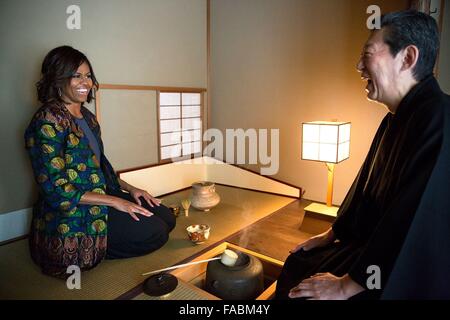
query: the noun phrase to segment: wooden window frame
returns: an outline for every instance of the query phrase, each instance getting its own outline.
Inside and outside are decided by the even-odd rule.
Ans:
[[[201,146],[200,155],[204,148],[204,142],[202,138],[205,128],[204,104],[205,96],[204,98],[205,89],[194,89],[184,90],[187,88],[172,88],[167,91],[167,87],[165,90],[159,90],[156,92],[157,98],[157,116],[158,150],[158,164],[164,164],[174,162],[181,160],[191,159],[195,158],[198,153],[192,153],[188,155],[183,155],[183,151],[182,147],[183,143],[183,131],[182,120],[187,118],[183,118],[183,112],[182,93],[196,93],[200,94],[200,116],[195,118],[199,118],[201,122],[200,132],[201,134]],[[181,145],[181,157],[174,159],[161,159],[161,148],[163,147],[161,144],[161,134],[162,136],[160,125],[161,120],[160,115],[160,93],[180,93],[180,121],[181,135],[181,139],[179,143],[173,145]]]

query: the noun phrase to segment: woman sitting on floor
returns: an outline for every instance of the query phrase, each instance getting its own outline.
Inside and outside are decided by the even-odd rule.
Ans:
[[[39,197],[34,207],[29,242],[32,259],[41,267],[43,272],[52,276],[65,277],[68,265],[78,265],[82,271],[93,268],[105,258],[113,259],[133,257],[147,254],[158,249],[167,242],[169,233],[175,226],[175,219],[168,209],[146,191],[132,186],[118,178],[104,154],[99,125],[94,115],[83,106],[84,101],[90,102],[94,97],[93,88],[99,89],[91,64],[84,54],[68,46],[62,46],[49,51],[42,64],[42,77],[37,84],[38,98],[43,105],[35,114],[25,132],[25,142],[39,190]]]

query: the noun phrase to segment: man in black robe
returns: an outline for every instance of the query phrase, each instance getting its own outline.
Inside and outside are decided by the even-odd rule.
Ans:
[[[430,16],[414,11],[403,11],[384,15],[381,20],[381,29],[373,31],[365,45],[357,69],[367,83],[366,89],[369,99],[385,105],[390,110],[383,120],[375,136],[366,159],[339,210],[338,217],[332,227],[324,233],[313,237],[296,247],[286,261],[277,283],[276,298],[328,299],[379,298],[384,289],[406,237],[441,149],[445,114],[450,107],[448,97],[440,89],[433,75],[433,70],[439,45],[439,35],[436,23]]]
[[[383,292],[382,299],[450,299],[450,277],[449,273],[450,267],[450,193],[449,187],[450,175],[450,108],[446,108],[444,119],[444,132],[442,146],[436,163],[425,190],[402,248]],[[447,105],[450,105],[450,97],[448,97]]]

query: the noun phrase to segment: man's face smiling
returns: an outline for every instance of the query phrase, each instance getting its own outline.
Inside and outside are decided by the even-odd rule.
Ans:
[[[389,50],[389,46],[383,41],[383,29],[373,32],[366,43],[357,66],[358,71],[361,72],[362,79],[367,81],[366,91],[368,92],[367,96],[369,100],[377,101],[389,107],[393,105],[397,99],[399,94],[397,89],[400,71],[402,67],[402,55],[398,54],[394,58]]]

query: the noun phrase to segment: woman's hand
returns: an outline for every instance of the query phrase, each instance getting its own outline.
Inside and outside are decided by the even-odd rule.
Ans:
[[[294,253],[302,249],[305,251],[307,251],[317,247],[323,247],[333,242],[336,238],[332,229],[333,228],[329,228],[328,230],[321,234],[314,236],[307,240],[297,245],[294,249],[289,252]]]
[[[120,185],[122,189],[128,191],[130,194],[135,200],[138,205],[142,205],[140,198],[141,197],[143,197],[150,206],[150,207],[154,207],[154,205],[159,206],[161,202],[162,201],[152,196],[146,191],[135,187],[122,180],[119,178],[118,180]]]
[[[140,197],[143,197],[150,206],[151,207],[155,206],[153,205],[159,206],[161,202],[162,201],[150,195],[147,191],[135,187],[131,187],[133,188],[130,188],[129,192],[131,195],[135,200],[137,204],[142,205],[141,200],[140,202]]]
[[[347,274],[341,277],[337,277],[330,273],[317,273],[311,277],[302,281],[295,287],[290,290],[289,297],[292,298],[296,298],[303,297],[312,300],[345,300],[365,289],[352,280]]]
[[[134,220],[139,221],[139,219],[135,213],[136,213],[149,217],[153,215],[153,213],[152,213],[143,207],[137,204],[118,197],[114,197],[113,203],[112,206],[116,209],[120,211],[127,212]]]
[[[128,213],[134,220],[139,221],[139,219],[135,213],[137,213],[149,217],[154,214],[148,210],[140,205],[130,201],[117,197],[110,195],[94,193],[95,192],[87,192],[83,194],[80,200],[80,204],[99,205],[104,205],[113,207],[118,210],[124,212]]]

